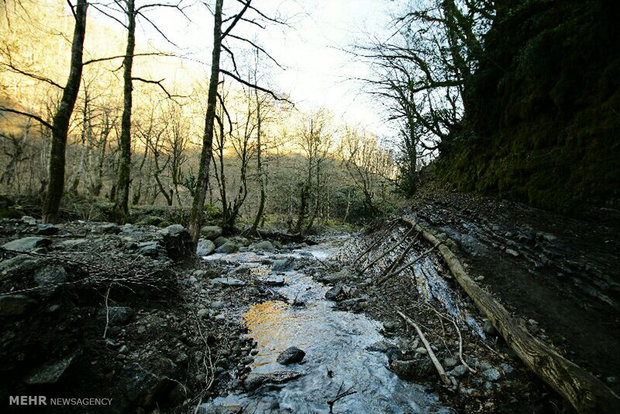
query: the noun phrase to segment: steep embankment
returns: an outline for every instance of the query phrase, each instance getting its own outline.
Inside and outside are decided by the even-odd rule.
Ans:
[[[617,2],[606,0],[572,0],[564,1],[536,0],[532,1],[512,1],[498,12],[496,21],[486,37],[484,57],[477,72],[466,85],[466,133],[443,144],[438,170],[440,176],[461,191],[475,191],[528,202],[536,206],[561,211],[583,212],[588,206],[617,205],[620,185],[620,147],[618,137],[620,133],[620,50],[619,35],[620,7]]]

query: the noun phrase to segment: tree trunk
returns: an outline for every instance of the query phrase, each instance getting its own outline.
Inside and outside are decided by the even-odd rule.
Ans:
[[[132,100],[132,70],[135,46],[135,31],[136,21],[135,4],[134,0],[126,0],[127,9],[126,11],[128,19],[126,52],[123,63],[124,71],[123,75],[124,85],[124,105],[121,124],[120,148],[121,152],[117,174],[116,192],[114,213],[116,222],[121,224],[126,222],[129,214],[128,202],[129,198],[130,171],[131,163],[131,122]]]
[[[75,25],[72,43],[70,73],[58,109],[53,118],[52,139],[49,168],[49,180],[46,195],[42,208],[43,222],[52,223],[57,221],[60,204],[64,188],[65,172],[65,153],[70,119],[73,111],[80,87],[83,64],[82,59],[86,25],[86,17],[88,4],[86,0],[78,0],[74,11]]]
[[[261,155],[262,157],[261,140],[261,130],[262,122],[260,109],[261,107],[258,92],[256,89],[255,93],[257,108],[256,107],[257,119],[257,172],[259,180],[260,192],[259,204],[255,219],[250,233],[256,233],[258,227],[261,221],[263,215],[265,203],[265,177],[263,173]]]
[[[197,246],[204,213],[204,204],[209,183],[209,169],[212,153],[213,133],[214,127],[216,103],[219,72],[222,35],[221,31],[222,25],[222,14],[223,0],[216,0],[214,19],[214,31],[211,70],[211,76],[209,81],[208,100],[208,105],[205,117],[205,125],[198,177],[196,187],[196,192],[193,201],[189,221],[189,229],[194,248]]]

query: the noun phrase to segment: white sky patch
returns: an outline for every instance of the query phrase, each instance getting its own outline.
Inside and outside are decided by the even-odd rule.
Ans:
[[[393,1],[383,0],[253,0],[252,5],[268,16],[285,16],[291,27],[270,24],[265,31],[258,29],[252,25],[239,23],[232,32],[257,42],[287,69],[283,71],[272,64],[267,76],[262,80],[267,86],[288,94],[301,110],[314,110],[320,107],[327,108],[344,121],[384,136],[393,133],[382,118],[381,110],[374,97],[369,96],[362,91],[362,84],[349,79],[369,76],[368,67],[346,52],[357,42],[368,42],[368,33],[383,38],[389,28],[390,12],[396,7]],[[213,17],[204,5],[197,3],[185,11],[192,21],[188,22],[180,13],[167,8],[152,11],[148,15],[181,50],[183,54],[204,63],[204,74],[209,73],[208,65],[210,61]],[[143,21],[140,35],[160,49],[170,49],[159,34]],[[243,51],[238,48],[248,49],[242,42],[234,42],[238,66],[244,61]],[[232,0],[224,0],[225,10],[229,7],[239,7],[239,3]],[[224,60],[223,67],[229,70],[233,67],[229,60]],[[224,51],[221,57],[226,58]]]

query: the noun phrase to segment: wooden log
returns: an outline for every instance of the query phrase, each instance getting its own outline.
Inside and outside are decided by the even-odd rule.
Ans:
[[[398,314],[410,325],[415,329],[418,335],[422,341],[427,351],[429,356],[439,375],[442,381],[447,385],[451,385],[451,382],[442,366],[436,357],[428,341],[419,327],[414,321],[401,312],[397,311]]]
[[[503,337],[508,344],[528,367],[568,401],[580,413],[616,413],[620,404],[620,399],[612,390],[586,370],[565,358],[534,336],[515,318],[489,293],[484,290],[470,278],[456,256],[446,245],[442,244],[438,247],[441,254],[458,283],[471,298]],[[402,218],[403,222],[416,229],[432,244],[436,245],[440,241],[427,229],[410,219]]]

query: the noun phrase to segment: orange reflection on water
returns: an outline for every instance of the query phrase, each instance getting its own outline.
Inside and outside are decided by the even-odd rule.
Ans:
[[[295,338],[297,329],[295,329],[299,322],[290,310],[290,306],[286,303],[281,301],[269,301],[252,306],[244,316],[245,323],[249,330],[251,335],[258,344],[258,354],[256,355],[254,365],[260,366],[275,362],[280,352],[289,347],[296,344],[291,343]]]

